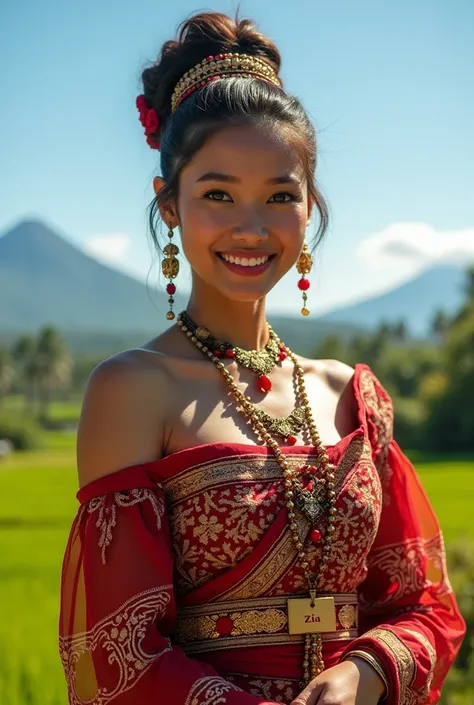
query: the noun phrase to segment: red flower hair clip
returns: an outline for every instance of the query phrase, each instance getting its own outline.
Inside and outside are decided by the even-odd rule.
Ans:
[[[156,112],[153,108],[150,108],[144,95],[139,95],[136,100],[136,106],[139,113],[139,118],[141,123],[144,128],[147,142],[152,149],[160,150],[160,141],[153,137],[153,135],[157,130],[160,124],[158,116]]]

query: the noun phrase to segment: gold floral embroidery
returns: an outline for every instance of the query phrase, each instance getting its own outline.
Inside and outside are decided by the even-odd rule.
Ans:
[[[150,625],[163,616],[170,601],[173,585],[165,585],[136,595],[127,601],[114,612],[100,621],[90,630],[70,636],[64,636],[59,639],[60,652],[68,687],[70,705],[105,705],[133,687],[158,657],[172,649],[169,639],[163,639],[164,645],[161,650],[150,653],[144,650],[143,643]],[[113,686],[102,686],[98,683],[95,695],[81,693],[82,684],[78,682],[78,673],[84,674],[88,668],[93,675],[93,653],[100,650],[104,653],[104,657],[111,666],[111,673],[115,673],[116,681]],[[95,682],[92,676],[87,682]]]
[[[214,676],[207,676],[200,679],[194,683],[189,692],[184,705],[220,705],[225,704],[226,700],[225,694],[231,691],[238,691],[242,692],[242,689],[232,684],[228,681],[220,677]]]
[[[209,651],[225,650],[231,648],[296,643],[303,644],[302,635],[288,635],[287,596],[273,598],[266,597],[210,603],[179,609],[173,640],[188,654],[203,653]],[[339,621],[340,631],[322,635],[328,640],[337,641],[358,637],[355,627],[357,609],[357,593],[331,595],[336,605],[336,610]]]
[[[427,682],[420,688],[414,687],[417,666],[414,656],[411,650],[394,632],[388,629],[376,628],[365,633],[362,638],[372,638],[385,646],[391,654],[395,662],[397,670],[400,686],[400,692],[399,705],[426,705],[427,699],[429,695],[432,677],[432,673],[436,662],[436,655],[432,646],[421,634],[408,629],[403,630],[417,638],[427,650],[430,657],[431,667],[427,677]]]
[[[370,568],[375,567],[388,576],[392,588],[386,596],[378,601],[377,608],[384,606],[389,602],[397,601],[404,596],[412,594],[424,589],[427,585],[424,568],[425,548],[425,541],[421,537],[413,538],[401,543],[386,545],[379,549],[375,549],[370,556]],[[366,604],[362,596],[361,602],[369,612],[372,605]]]
[[[276,576],[286,573],[289,568],[296,558],[295,553],[295,548],[291,534],[286,527],[284,531],[277,541],[263,558],[259,565],[247,576],[234,586],[221,597],[228,599],[241,599],[250,598],[256,595],[261,595],[271,588],[275,581]],[[303,522],[298,516],[298,523]]]
[[[378,470],[384,487],[387,486],[391,473],[388,463],[389,446],[393,438],[393,407],[390,398],[371,370],[363,370],[360,375],[360,391],[366,410],[368,416],[375,426],[377,431],[375,440],[377,447],[374,451],[375,464]]]
[[[409,705],[408,695],[415,677],[416,666],[414,657],[410,649],[390,630],[381,628],[377,628],[364,633],[363,638],[371,638],[379,642],[385,646],[391,654],[394,660],[397,669],[400,687],[400,692],[399,705]]]
[[[269,608],[261,611],[251,610],[243,612],[232,612],[227,616],[232,624],[229,634],[233,636],[247,636],[260,633],[275,633],[283,629],[287,623],[287,616],[283,610]],[[194,618],[185,618],[178,620],[178,627],[176,631],[176,637],[179,643],[201,639],[215,639],[221,637],[218,630],[219,614]]]
[[[356,621],[357,611],[355,607],[351,605],[344,605],[339,611],[338,615],[338,619],[341,625],[346,629],[350,629],[355,625]]]
[[[343,486],[349,479],[351,471],[355,470],[359,462],[367,461],[371,459],[371,446],[367,439],[362,436],[355,436],[350,442],[338,464],[335,471],[335,479],[336,489],[341,490]]]
[[[170,509],[170,521],[174,542],[178,588],[180,594],[203,584],[220,572],[233,567],[253,550],[255,545],[274,520],[275,514],[284,504],[282,483],[280,478],[278,484],[252,480],[246,483],[237,482],[231,487],[209,489],[173,505]],[[275,511],[269,511],[273,506]]]
[[[174,475],[163,483],[170,508],[175,504],[188,499],[192,496],[221,486],[230,483],[250,484],[256,481],[271,481],[281,478],[281,470],[278,464],[272,458],[260,453],[256,454],[246,453],[244,461],[241,455],[231,456],[212,460],[187,468],[183,471]]]
[[[301,690],[299,681],[295,679],[273,678],[258,678],[249,675],[243,676],[247,682],[246,689],[252,694],[277,703],[288,703],[292,701]]]
[[[371,461],[360,464],[341,493],[336,504],[337,513],[333,536],[331,560],[325,572],[321,577],[320,588],[326,592],[352,591],[365,579],[368,570],[367,558],[378,531],[381,509],[381,488],[380,481]]]
[[[336,504],[337,512],[333,535],[331,560],[320,579],[320,590],[328,593],[351,592],[363,581],[367,574],[367,557],[378,530],[381,508],[381,484],[371,458],[360,462],[356,469],[350,475],[343,489],[337,488],[339,494]],[[306,582],[293,550],[293,559],[290,567],[283,573],[274,571],[274,575],[280,574],[280,578],[268,594],[275,595],[306,591]],[[309,565],[316,567],[321,558],[321,545],[315,544],[307,546]]]
[[[437,654],[435,649],[426,636],[417,631],[409,629],[405,627],[401,627],[402,630],[411,635],[419,641],[425,649],[428,654],[430,663],[430,667],[426,677],[426,685],[419,691],[421,696],[427,697],[430,693],[435,669],[437,662]]]
[[[117,492],[112,495],[102,495],[91,499],[87,505],[87,512],[92,515],[97,512],[98,515],[96,525],[100,532],[99,545],[101,549],[102,563],[106,565],[106,551],[112,541],[113,535],[113,529],[115,528],[117,519],[117,507],[127,508],[147,500],[151,502],[157,521],[157,528],[161,530],[161,522],[164,512],[164,501],[149,489],[143,488],[138,488],[130,490]]]
[[[284,532],[250,574],[218,599],[243,599],[265,594],[276,595],[304,591],[306,587],[304,577],[296,564],[296,554],[290,532],[286,528]],[[370,445],[360,437],[355,436],[349,444],[335,471],[337,492],[355,491],[353,487],[357,486],[367,502],[373,504],[374,492],[379,504],[380,483],[372,462]],[[304,542],[310,528],[308,521],[299,514],[297,520],[300,539]],[[360,481],[354,478],[361,472],[368,472],[367,483],[375,483],[375,489],[370,491],[365,489],[366,480]],[[321,559],[320,547],[311,546],[310,551],[311,560],[315,564]],[[348,583],[346,587],[338,586],[334,589],[327,585],[323,588],[328,592],[352,591],[353,585]],[[356,530],[358,524],[355,513],[359,505],[353,504],[354,514],[353,523]],[[346,553],[349,549],[349,541],[340,546]],[[370,513],[374,512],[374,518],[378,513],[375,504]]]
[[[439,533],[425,542],[425,552],[428,559],[427,570],[427,578],[433,583],[437,597],[439,597],[450,594],[453,592],[449,579],[447,570],[446,555],[444,539],[441,533]]]

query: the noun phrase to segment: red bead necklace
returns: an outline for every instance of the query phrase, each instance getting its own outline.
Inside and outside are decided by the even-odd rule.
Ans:
[[[272,390],[272,383],[268,375],[275,367],[279,363],[284,361],[289,354],[270,326],[268,326],[269,334],[269,339],[265,347],[261,350],[247,350],[218,339],[211,335],[209,331],[203,326],[196,324],[184,310],[180,315],[182,322],[197,340],[213,352],[214,356],[220,359],[224,357],[234,359],[242,366],[257,373],[256,387],[264,395]]]

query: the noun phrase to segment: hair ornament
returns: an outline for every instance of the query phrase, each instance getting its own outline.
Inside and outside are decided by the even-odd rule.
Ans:
[[[147,143],[151,148],[159,150],[160,148],[160,141],[153,137],[160,125],[159,117],[154,109],[149,107],[148,103],[144,95],[139,95],[136,100],[136,106],[139,113],[139,119],[144,129]]]
[[[190,95],[207,84],[219,78],[238,76],[262,79],[279,87],[283,86],[276,72],[271,65],[259,57],[236,53],[226,53],[207,57],[184,74],[177,84],[172,95],[171,104],[171,112],[175,111],[182,102]]]

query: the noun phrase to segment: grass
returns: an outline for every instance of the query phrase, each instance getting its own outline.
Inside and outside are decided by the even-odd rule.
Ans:
[[[447,543],[455,542],[462,538],[469,538],[474,541],[474,523],[472,519],[474,512],[474,459],[472,460],[458,460],[435,462],[417,462],[416,467],[425,489],[438,517]]]
[[[71,520],[76,510],[76,478],[74,470],[74,452],[69,442],[69,449],[60,448],[43,452],[21,454],[0,464],[0,583],[0,703],[6,705],[63,705],[67,702],[65,686],[57,650],[58,597],[60,567]]]
[[[61,561],[71,521],[77,508],[74,448],[74,433],[46,432],[44,438],[47,449],[33,453],[18,454],[0,464],[0,704],[8,705],[65,705],[67,701],[65,685],[57,649],[58,596]],[[419,458],[417,465],[421,478],[440,520],[448,542],[467,535],[474,540],[474,460],[424,462]]]

